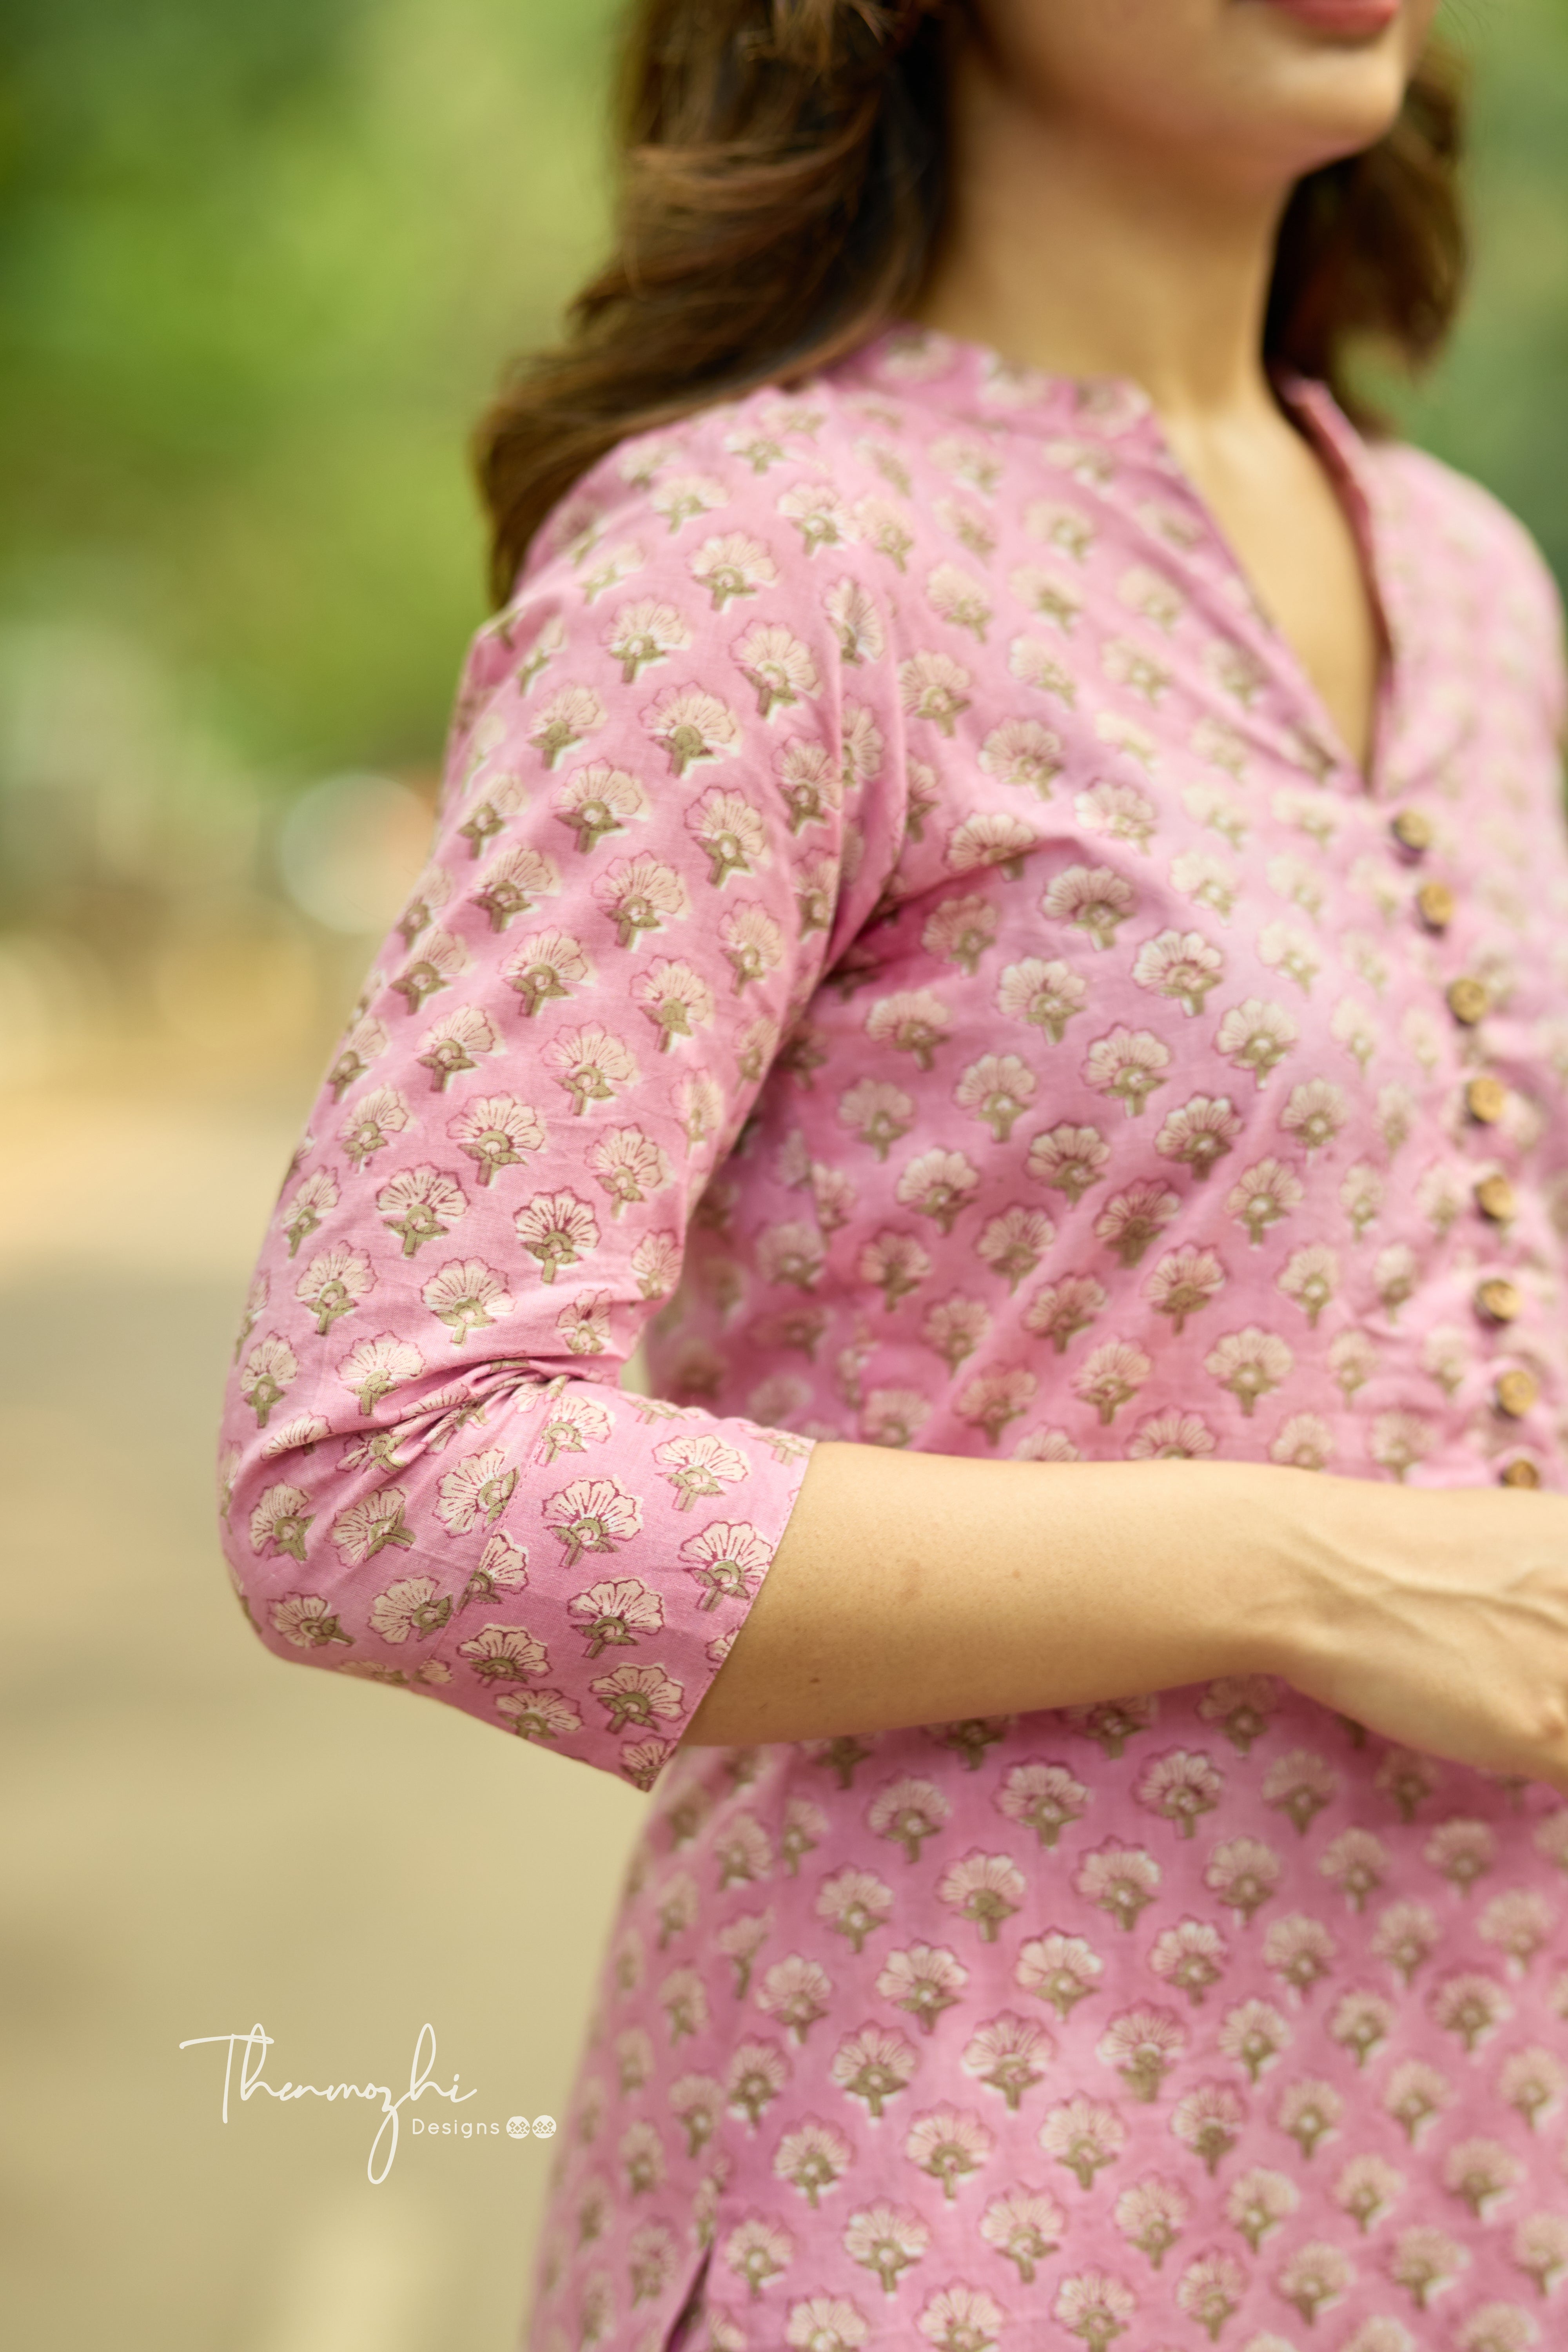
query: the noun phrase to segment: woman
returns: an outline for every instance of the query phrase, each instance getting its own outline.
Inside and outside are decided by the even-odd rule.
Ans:
[[[619,260],[583,300],[574,343],[521,377],[487,438],[502,609],[471,651],[429,872],[378,963],[285,1189],[237,1355],[226,1472],[228,1552],[257,1632],[280,1654],[421,1689],[653,1792],[555,2173],[530,2342],[538,2347],[1093,2347],[1501,2352],[1544,2340],[1568,2252],[1559,2045],[1568,2004],[1568,1516],[1562,1269],[1568,1201],[1568,867],[1554,749],[1564,699],[1554,593],[1519,526],[1435,461],[1358,429],[1329,388],[1358,329],[1420,356],[1453,308],[1455,99],[1425,46],[1431,0],[647,1],[631,53],[632,171]],[[646,1327],[654,1397],[617,1386]]]

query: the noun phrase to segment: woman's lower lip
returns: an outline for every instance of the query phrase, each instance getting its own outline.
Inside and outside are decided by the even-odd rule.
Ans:
[[[1342,37],[1368,37],[1384,31],[1399,16],[1401,0],[1265,0],[1268,4],[1292,16],[1313,29]]]

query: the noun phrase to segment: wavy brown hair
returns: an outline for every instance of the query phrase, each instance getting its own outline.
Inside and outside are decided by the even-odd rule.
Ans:
[[[621,181],[615,253],[572,304],[564,342],[519,363],[477,436],[478,473],[493,527],[491,589],[504,602],[535,531],[570,487],[616,442],[768,382],[792,383],[855,348],[907,310],[921,288],[942,219],[947,182],[946,64],[964,0],[633,0],[624,51],[617,126]],[[1466,244],[1456,184],[1462,122],[1459,79],[1451,58],[1434,49],[1416,71],[1395,124],[1375,146],[1309,174],[1295,187],[1283,218],[1266,320],[1266,357],[1326,382],[1360,423],[1378,425],[1347,378],[1352,348],[1369,338],[1412,367],[1436,352],[1455,315]]]

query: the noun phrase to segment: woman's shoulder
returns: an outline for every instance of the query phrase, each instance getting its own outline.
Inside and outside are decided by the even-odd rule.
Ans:
[[[1447,460],[1409,440],[1391,437],[1368,444],[1373,470],[1412,539],[1451,555],[1463,565],[1473,582],[1485,581],[1491,589],[1519,594],[1538,609],[1554,630],[1562,631],[1562,605],[1556,581],[1542,551],[1528,527],[1495,492]]]
[[[868,497],[888,488],[870,436],[876,425],[864,396],[824,375],[796,388],[773,381],[695,408],[683,417],[623,436],[594,464],[546,520],[530,553],[523,578],[563,553],[575,553],[618,526],[639,526],[658,538],[684,539],[700,525],[709,539],[736,532],[761,541],[774,569],[808,567],[829,550],[852,566],[862,538],[855,511]]]

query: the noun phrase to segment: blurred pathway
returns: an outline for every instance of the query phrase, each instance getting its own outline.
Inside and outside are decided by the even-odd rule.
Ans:
[[[268,2081],[405,2083],[420,2027],[437,2032],[436,2080],[479,2090],[459,2117],[561,2114],[615,1889],[643,1799],[403,1694],[289,1669],[265,1654],[237,1615],[212,1529],[216,1395],[261,1226],[294,1139],[300,1104],[101,1087],[0,1101],[0,1571],[5,1596],[0,1752],[0,2070],[5,2079],[0,2230],[8,2341],[51,2352],[510,2352],[550,2146],[538,2138],[416,2139],[406,2128],[384,2186],[364,2178],[379,2114],[362,2104],[234,2099],[220,2122],[224,2050],[176,2048],[193,2035],[268,2031]]]

